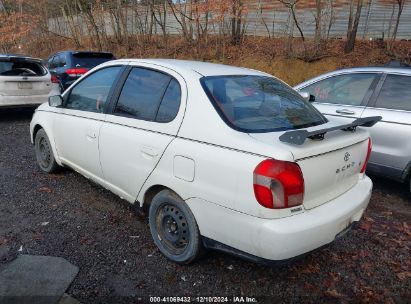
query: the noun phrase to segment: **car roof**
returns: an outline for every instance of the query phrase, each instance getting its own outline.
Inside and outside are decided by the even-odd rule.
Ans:
[[[13,58],[17,58],[31,60],[42,61],[42,59],[28,56],[27,55],[19,54],[0,54],[0,58],[10,59]]]
[[[316,76],[298,84],[293,87],[294,89],[298,90],[310,84],[331,76],[350,73],[356,73],[365,72],[372,73],[370,72],[379,73],[396,74],[411,75],[411,67],[400,67],[378,66],[367,66],[365,67],[361,67],[345,68],[336,70]]]
[[[131,63],[142,63],[158,65],[164,67],[169,68],[178,72],[182,74],[195,72],[203,76],[235,75],[259,75],[268,76],[269,74],[247,68],[237,67],[221,64],[205,62],[185,60],[169,59],[121,59],[121,61],[127,60]]]
[[[365,67],[359,67],[347,68],[339,69],[329,73],[348,72],[357,72],[361,71],[370,72],[374,72],[395,73],[411,73],[411,67],[404,67],[398,66],[400,67],[382,66],[367,66]]]
[[[69,54],[86,53],[91,53],[108,54],[113,54],[112,52],[104,51],[90,51],[72,50],[63,50],[65,51],[60,51],[55,53],[49,56],[51,57],[58,54],[64,54],[62,53]]]

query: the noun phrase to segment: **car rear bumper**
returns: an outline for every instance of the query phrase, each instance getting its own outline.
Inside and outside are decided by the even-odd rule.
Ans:
[[[199,202],[194,199],[187,200],[197,220],[201,234],[205,237],[226,245],[248,255],[267,260],[273,261],[284,260],[299,256],[332,242],[344,232],[355,222],[360,220],[369,202],[372,188],[372,181],[365,175],[353,188],[331,201],[317,207],[295,215],[278,219],[264,219],[248,215],[210,203],[205,203],[209,206],[201,207]]]

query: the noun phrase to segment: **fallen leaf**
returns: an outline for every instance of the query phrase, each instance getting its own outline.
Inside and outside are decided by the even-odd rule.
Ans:
[[[325,295],[335,298],[344,298],[345,296],[345,295],[340,293],[335,289],[330,289],[332,290],[327,290],[325,293]]]
[[[40,187],[39,190],[40,192],[51,193],[52,191],[53,190],[48,187]]]
[[[373,223],[364,221],[362,222],[361,222],[360,226],[359,224],[360,229],[367,231],[369,231],[372,225],[372,224]]]
[[[41,234],[42,233],[35,232],[37,233],[33,233],[32,235],[32,239],[35,240],[41,240],[43,238]]]
[[[0,237],[0,245],[6,244],[8,241],[6,238],[2,237]]]
[[[411,278],[411,272],[406,271],[404,272],[398,273],[396,274],[398,278],[402,281],[405,281],[407,278]]]

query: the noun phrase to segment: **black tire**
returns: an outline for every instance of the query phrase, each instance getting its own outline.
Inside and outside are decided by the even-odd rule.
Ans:
[[[35,147],[35,151],[37,162],[43,172],[52,173],[57,172],[60,167],[55,160],[50,142],[46,133],[44,129],[40,129],[36,134],[34,143]]]
[[[169,190],[163,190],[155,195],[150,205],[149,214],[149,223],[150,229],[154,242],[163,254],[171,261],[181,264],[188,264],[193,262],[200,257],[203,251],[202,239],[194,216],[185,202],[173,192]]]

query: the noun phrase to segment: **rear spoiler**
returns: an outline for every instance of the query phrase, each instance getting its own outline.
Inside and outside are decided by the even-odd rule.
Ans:
[[[321,129],[313,131],[301,130],[288,131],[281,135],[279,138],[281,142],[298,145],[302,145],[308,137],[313,140],[322,140],[327,132],[336,131],[336,130],[349,131],[354,132],[358,126],[366,127],[370,127],[374,126],[374,125],[383,118],[380,116],[373,116],[371,117],[359,118],[355,120],[349,124],[345,124],[333,127]]]

